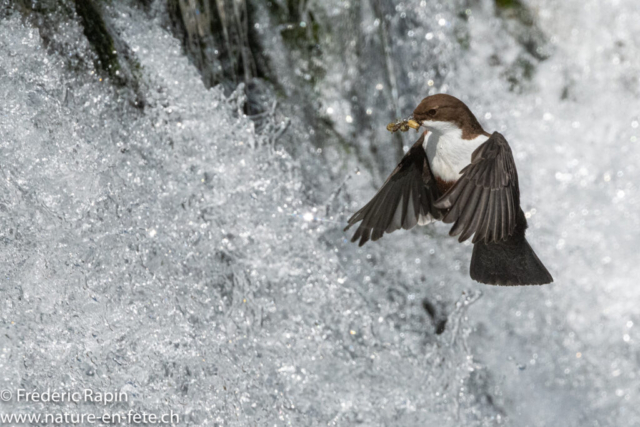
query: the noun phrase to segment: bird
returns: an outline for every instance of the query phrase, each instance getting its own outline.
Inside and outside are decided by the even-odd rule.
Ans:
[[[373,198],[350,218],[344,231],[361,222],[351,240],[362,246],[368,241],[377,241],[386,233],[439,221],[452,225],[449,236],[458,236],[459,243],[472,237],[473,249],[469,273],[472,279],[483,284],[508,286],[549,284],[554,279],[526,240],[527,219],[521,207],[518,175],[512,150],[504,136],[500,132],[487,133],[469,108],[460,100],[448,94],[436,94],[423,98],[409,119],[388,127],[389,131],[415,129],[423,132],[414,145],[410,148]]]

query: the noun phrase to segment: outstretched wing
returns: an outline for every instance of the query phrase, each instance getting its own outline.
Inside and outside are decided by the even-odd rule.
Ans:
[[[370,239],[375,241],[381,238],[385,232],[390,233],[400,228],[409,229],[418,224],[425,224],[441,217],[440,211],[434,208],[433,204],[439,195],[423,146],[426,131],[405,155],[381,188],[371,201],[350,218],[345,231],[358,222],[362,222],[350,241],[354,242],[360,238],[359,247]]]
[[[466,240],[474,234],[473,243],[483,240],[486,243],[503,241],[513,234],[516,227],[516,219],[519,206],[519,190],[517,173],[512,152],[505,138],[499,132],[494,132],[489,139],[477,148],[472,155],[471,163],[461,171],[462,177],[434,204],[437,208],[450,210],[442,220],[446,223],[455,223],[449,233],[452,237],[460,234],[459,242]]]

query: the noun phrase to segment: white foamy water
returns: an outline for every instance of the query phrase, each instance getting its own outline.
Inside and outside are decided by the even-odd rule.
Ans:
[[[312,165],[317,176],[340,175],[321,189],[329,194],[349,176],[343,193],[327,202],[330,212],[307,191],[316,186],[270,131],[257,132],[252,121],[243,115],[241,90],[229,98],[216,88],[207,91],[179,45],[158,19],[117,2],[109,12],[117,29],[140,63],[145,110],[133,108],[85,61],[72,71],[62,55],[46,50],[37,31],[14,14],[0,25],[0,320],[0,389],[123,390],[130,400],[111,407],[112,412],[178,412],[183,424],[233,426],[265,425],[508,426],[623,426],[640,424],[637,383],[640,267],[636,250],[640,216],[638,208],[640,21],[634,1],[555,2],[535,0],[527,2],[552,47],[551,57],[538,65],[526,92],[511,92],[499,66],[489,66],[495,53],[505,61],[522,51],[494,15],[490,2],[470,11],[468,24],[450,10],[416,1],[402,3],[393,19],[412,9],[422,21],[408,24],[418,44],[403,47],[417,71],[434,65],[433,51],[421,42],[428,39],[447,67],[443,87],[431,86],[419,71],[406,78],[417,93],[399,94],[418,101],[430,91],[444,90],[467,101],[487,131],[501,130],[516,153],[524,210],[529,215],[529,241],[555,277],[555,285],[507,289],[476,284],[467,277],[472,247],[446,237],[448,228],[440,224],[409,232],[401,231],[358,249],[341,230],[346,216],[375,194],[375,174],[353,156],[344,158],[344,173],[319,158]],[[88,49],[79,24],[70,23],[56,36],[82,56]],[[339,98],[338,82],[342,69],[331,69],[321,92],[327,102]],[[448,322],[439,336],[421,302],[426,298]],[[1,407],[4,412],[44,413],[40,405],[13,401]],[[469,49],[455,47],[455,26],[469,29]],[[83,404],[45,409],[95,412],[97,405]],[[269,130],[284,126],[276,116]]]

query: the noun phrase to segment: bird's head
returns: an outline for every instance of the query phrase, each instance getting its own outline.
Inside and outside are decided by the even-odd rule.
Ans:
[[[477,135],[485,133],[476,118],[467,106],[460,100],[450,95],[444,94],[436,94],[423,99],[413,113],[412,120],[409,121],[411,127],[418,128],[423,125],[428,130],[435,133],[445,134],[462,130],[463,138],[468,139],[476,137]]]

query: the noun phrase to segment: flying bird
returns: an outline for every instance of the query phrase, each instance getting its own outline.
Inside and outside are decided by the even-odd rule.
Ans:
[[[421,136],[405,155],[374,197],[350,218],[346,230],[361,221],[351,240],[361,246],[370,240],[375,241],[381,238],[385,232],[390,233],[401,228],[410,229],[416,225],[425,225],[437,220],[453,225],[449,233],[462,242],[472,237],[474,246],[470,268],[470,277],[480,283],[495,285],[538,285],[550,283],[554,280],[524,237],[528,222],[520,206],[520,196],[516,166],[510,146],[502,134],[485,132],[475,116],[463,102],[451,95],[437,94],[423,99],[409,119],[388,127],[390,131],[426,128]]]

